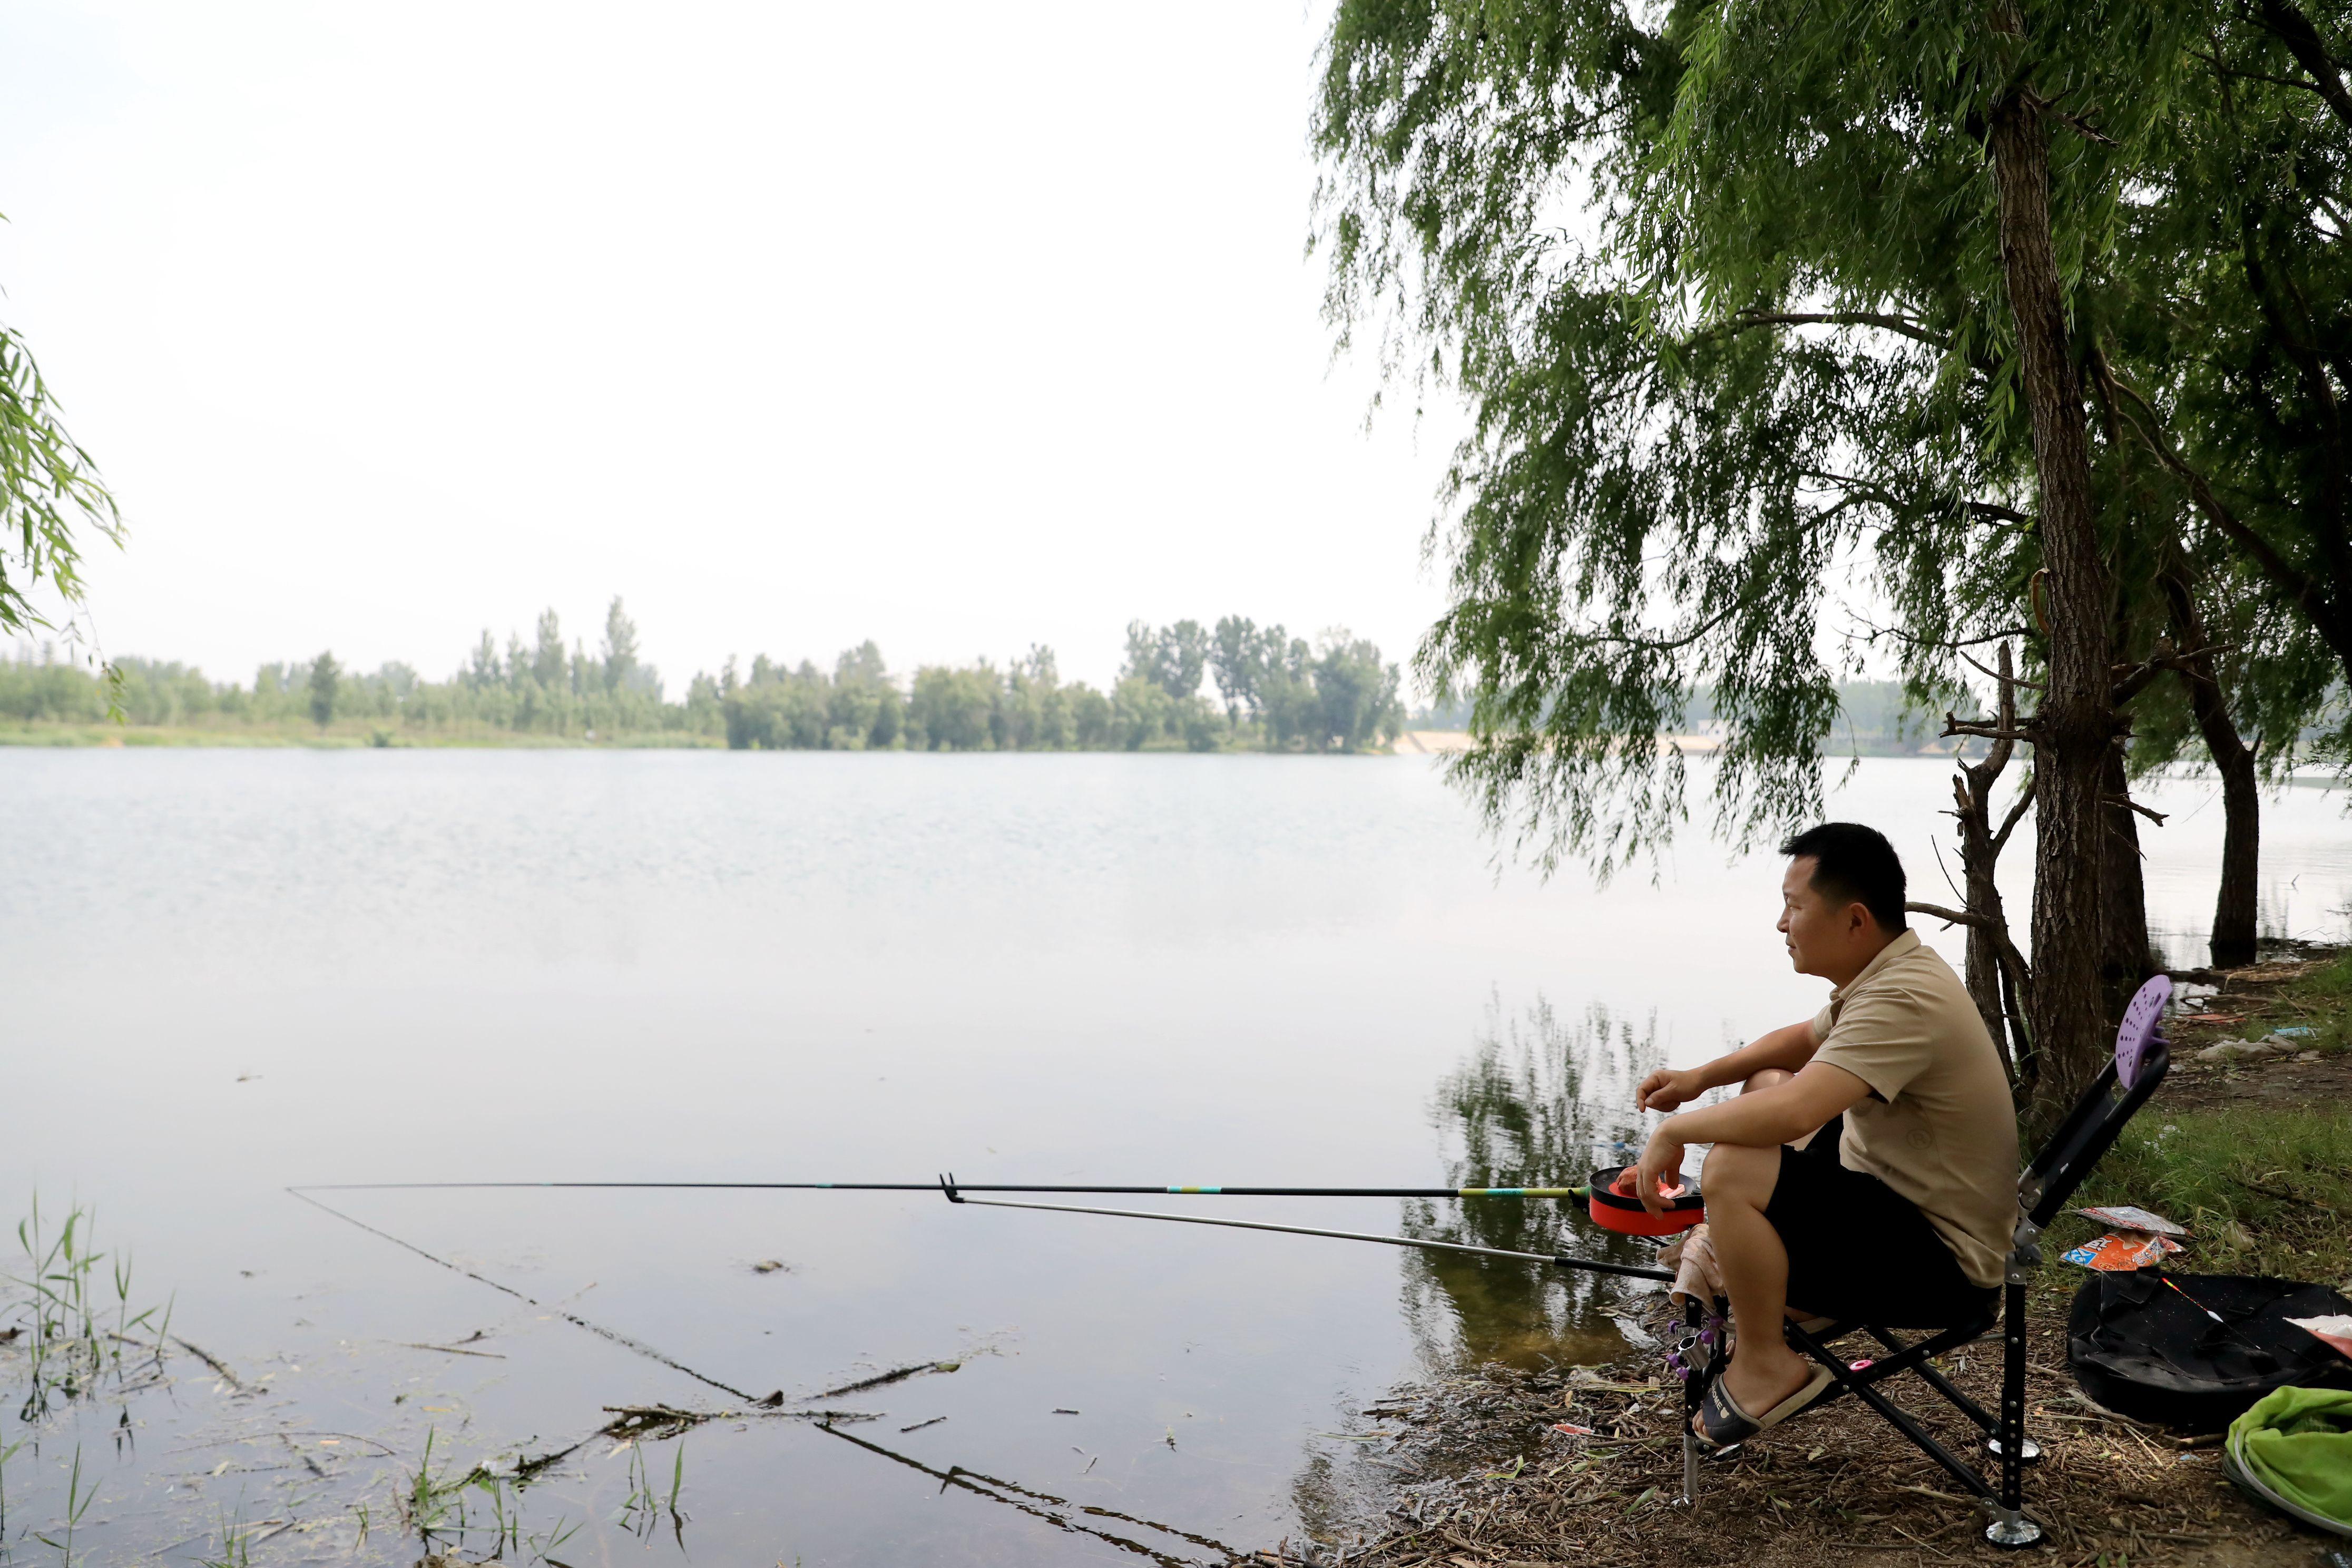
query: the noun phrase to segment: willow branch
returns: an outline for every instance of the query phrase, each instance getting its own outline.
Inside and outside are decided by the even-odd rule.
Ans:
[[[1906,910],[1927,915],[1955,924],[1983,930],[1990,936],[2004,964],[2011,969],[2013,982],[2025,985],[2031,984],[2031,969],[2010,937],[2006,921],[1989,915],[1922,902],[1906,902]]]
[[[1870,637],[1889,636],[1913,647],[1954,651],[2000,641],[2014,637],[2031,637],[2039,635],[2034,628],[2023,626],[2004,628],[1974,638],[1958,639],[1939,639],[1922,637],[1901,626],[1881,626],[1857,615],[1854,618],[1867,629]]]
[[[2181,480],[2208,521],[2247,552],[2262,574],[2287,598],[2294,602],[2330,642],[2334,642],[2335,609],[2316,583],[2291,564],[2221,500],[2205,476],[2184,459],[2163,436],[2158,417],[2146,398],[2105,364],[2105,355],[2094,353],[2094,372],[2120,395],[2115,405],[2138,437],[2165,468]]]
[[[2020,687],[2039,691],[2047,689],[2044,683],[2032,681],[2010,673],[2004,673],[1983,664],[1964,651],[1963,644],[1948,645],[1965,661],[1981,672],[2010,686]]]
[[[2261,0],[2260,10],[2263,26],[2282,40],[2297,62],[2314,78],[2316,89],[2340,121],[2352,126],[2352,92],[2348,94],[2339,65],[2330,54],[2312,21],[2286,0]]]
[[[1937,333],[1921,322],[1906,317],[1873,312],[1843,311],[1810,313],[1745,312],[1696,333],[1682,345],[1689,348],[1712,337],[1733,335],[1755,327],[1772,326],[1839,325],[1866,326],[1892,331],[1942,350],[1948,350],[1952,342],[1948,335]]]
[[[1941,738],[1966,736],[2033,743],[2037,742],[2037,736],[2028,728],[2007,728],[1995,724],[1958,721],[1956,716],[1948,712],[1946,728],[1942,732]]]
[[[2126,795],[2108,795],[2102,797],[2110,805],[2122,806],[2147,817],[2158,826],[2164,825],[2167,820],[2166,814],[2160,813]]]
[[[1654,637],[1611,633],[1576,633],[1574,640],[1588,646],[1615,645],[1656,652],[1675,651],[1699,640],[1731,618],[1748,604],[1748,597],[1738,597],[1721,612],[1678,637]]]
[[[1993,853],[1996,858],[2005,846],[2014,829],[2034,799],[2034,778],[2029,775],[2019,795],[1991,841]]]
[[[2118,677],[2111,689],[2109,704],[2118,707],[2129,701],[2161,674],[2172,670],[2187,670],[2199,659],[2226,649],[2230,645],[2214,644],[2207,647],[2183,652],[2164,648],[2137,666],[2114,666],[2110,673]]]

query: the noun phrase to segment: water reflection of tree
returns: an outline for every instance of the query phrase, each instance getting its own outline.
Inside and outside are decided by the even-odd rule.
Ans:
[[[1438,1086],[1432,1112],[1447,1147],[1449,1183],[1463,1186],[1570,1186],[1584,1182],[1597,1167],[1631,1163],[1643,1135],[1632,1095],[1642,1076],[1664,1062],[1653,1019],[1637,1026],[1596,1005],[1568,1021],[1540,1000],[1517,1017],[1491,1004],[1475,1051]],[[1601,1314],[1626,1295],[1622,1283],[1528,1263],[1454,1254],[1409,1253],[1403,1291],[1405,1317],[1428,1366],[1499,1362],[1523,1366],[1604,1358],[1620,1342]],[[1597,1229],[1571,1200],[1479,1199],[1406,1205],[1405,1234],[1427,1238],[1543,1253],[1567,1251],[1628,1261],[1648,1261],[1648,1247]]]

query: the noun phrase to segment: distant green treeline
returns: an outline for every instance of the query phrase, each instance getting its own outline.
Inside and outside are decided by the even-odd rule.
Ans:
[[[719,676],[697,673],[680,700],[668,700],[657,670],[640,658],[635,627],[616,597],[596,653],[565,638],[555,611],[541,616],[532,644],[510,636],[503,651],[487,630],[463,668],[438,682],[397,661],[369,673],[346,670],[330,651],[304,662],[263,665],[250,686],[215,682],[187,665],[128,658],[115,662],[113,679],[46,649],[0,662],[0,721],[21,727],[15,739],[93,739],[115,704],[132,740],[291,741],[321,737],[378,744],[621,742],[765,749],[1360,751],[1390,742],[1404,724],[1398,670],[1372,643],[1334,630],[1311,642],[1240,617],[1127,627],[1127,662],[1109,691],[1059,678],[1052,650],[1039,647],[1004,665],[931,666],[894,676],[873,641],[841,654],[828,671],[807,660],[791,668],[760,655],[744,674],[731,658]]]
[[[1843,680],[1836,686],[1839,711],[1825,739],[1829,754],[1890,755],[1944,754],[1952,750],[1952,743],[1940,738],[1941,712],[1915,703],[1900,681]],[[1412,714],[1407,728],[1419,731],[1464,731],[1469,724],[1472,710],[1466,700],[1440,700]],[[1692,692],[1676,721],[1681,731],[1706,739],[1719,732],[1712,687],[1703,686]],[[1952,705],[1967,709],[1969,700],[1957,691],[1948,698]]]

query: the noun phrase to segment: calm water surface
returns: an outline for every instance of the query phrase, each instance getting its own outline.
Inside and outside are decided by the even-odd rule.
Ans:
[[[0,1194],[96,1205],[102,1240],[134,1252],[133,1307],[173,1296],[172,1329],[228,1371],[174,1355],[163,1386],[1,1421],[8,1560],[54,1555],[24,1535],[57,1518],[77,1450],[100,1491],[77,1529],[97,1561],[216,1556],[223,1518],[253,1531],[255,1561],[415,1561],[392,1499],[432,1443],[436,1471],[571,1451],[534,1477],[508,1558],[599,1562],[1103,1563],[1206,1560],[1331,1527],[1381,1471],[1331,1432],[1396,1380],[1478,1358],[1595,1360],[1615,1353],[1617,1291],[1351,1244],[952,1206],[923,1194],[508,1192],[321,1194],[346,1219],[284,1194],[294,1183],[443,1180],[998,1180],[1362,1184],[1566,1180],[1598,1160],[1583,1144],[1639,1131],[1621,1108],[1648,1064],[1693,1061],[1818,1007],[1822,987],[1789,973],[1776,935],[1777,868],[1692,837],[1656,882],[1496,875],[1488,844],[1424,762],[1396,758],[0,751],[11,850],[0,867],[0,968],[10,1094]],[[2339,934],[2352,879],[2340,795],[2298,788],[2265,821],[2265,921],[2290,935]],[[2158,790],[2172,824],[2147,835],[2151,913],[2176,961],[2196,958],[2221,825],[2204,785]],[[1195,1199],[1282,1221],[1601,1247],[1555,1212]],[[1949,770],[1925,760],[1861,763],[1836,809],[1890,829],[1929,897]],[[620,1405],[743,1411],[665,1441],[590,1437]],[[670,1488],[683,1446],[682,1524],[625,1505]],[[811,1403],[811,1396],[920,1362],[955,1367]],[[488,1552],[478,1489],[457,1545]],[[823,1427],[791,1413],[822,1407],[874,1416]]]

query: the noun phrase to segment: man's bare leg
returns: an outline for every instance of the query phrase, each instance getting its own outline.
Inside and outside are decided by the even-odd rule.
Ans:
[[[1790,1080],[1795,1075],[1781,1068],[1764,1068],[1752,1075],[1742,1086],[1741,1093],[1759,1091]],[[1816,1129],[1795,1141],[1789,1146],[1801,1151],[1807,1149],[1822,1130]],[[1785,1309],[1785,1316],[1791,1321],[1802,1321],[1809,1317],[1810,1313],[1790,1305]],[[1785,1267],[1784,1263],[1783,1283],[1785,1289]]]
[[[1761,1148],[1718,1144],[1706,1156],[1702,1175],[1710,1236],[1729,1299],[1737,1334],[1734,1355],[1722,1374],[1727,1389],[1741,1408],[1759,1417],[1802,1387],[1811,1375],[1808,1362],[1788,1345],[1781,1327],[1787,1309],[1788,1258],[1784,1243],[1764,1215],[1777,1184],[1781,1155],[1780,1147]]]
[[[1748,1079],[1740,1089],[1743,1094],[1768,1089],[1790,1080],[1795,1075],[1782,1068],[1768,1068],[1759,1070]],[[1809,1147],[1821,1130],[1817,1128],[1793,1141],[1790,1146],[1801,1151]]]

